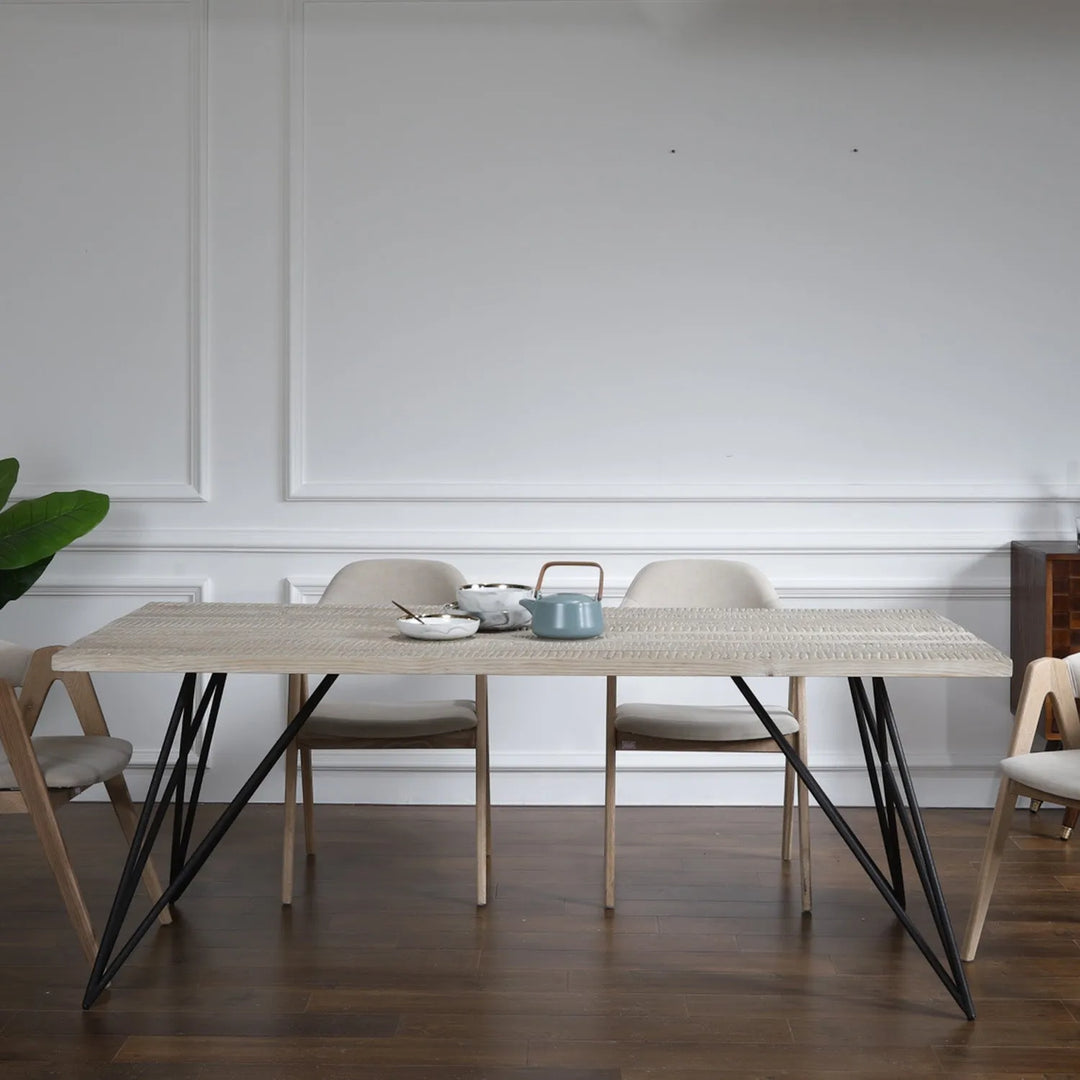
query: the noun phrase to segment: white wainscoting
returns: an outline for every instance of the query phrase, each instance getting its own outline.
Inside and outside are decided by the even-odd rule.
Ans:
[[[180,557],[166,547],[160,551],[77,548],[58,556],[70,566],[64,578],[41,584],[0,613],[0,636],[34,645],[69,640],[147,601],[210,599],[315,602],[334,571],[348,559],[340,553],[184,551]],[[508,678],[491,680],[493,798],[500,804],[598,804],[602,794],[603,679]],[[1003,754],[1011,724],[1007,680],[894,680],[890,687],[920,796],[927,805],[990,805],[996,763]],[[994,557],[995,573],[972,585],[908,583],[893,580],[840,584],[776,574],[765,552],[741,555],[770,572],[786,605],[838,607],[930,607],[947,615],[1004,649],[1008,644],[1007,558]],[[767,756],[625,754],[620,765],[620,801],[630,804],[771,804],[780,801],[780,761]],[[471,775],[464,753],[419,751],[395,752],[334,751],[316,756],[318,800],[458,803],[472,800]],[[230,677],[206,787],[207,798],[228,798],[281,728],[284,718],[284,677],[252,675]],[[845,681],[824,679],[809,684],[810,760],[839,803],[864,805],[869,799]],[[174,676],[102,675],[96,678],[114,730],[134,742],[133,788],[142,791],[179,684]],[[622,679],[622,692],[638,699],[695,701],[736,700],[726,679]],[[370,677],[340,680],[333,693],[349,693],[349,684],[376,699],[467,694],[471,680]],[[641,560],[624,554],[588,552],[608,567],[605,601],[617,604]],[[144,577],[70,572],[73,565],[121,564],[127,560],[148,567],[168,561],[179,567],[173,577],[144,570]],[[449,550],[439,552],[466,572],[498,560]],[[531,557],[517,554],[517,571],[506,578],[530,583],[538,566]],[[261,788],[256,798],[274,802],[282,797],[280,769]],[[765,703],[782,700],[783,687],[764,679],[758,688]],[[349,557],[377,557],[390,551],[356,551]],[[190,573],[197,563],[209,571],[204,578]],[[576,580],[559,580],[556,585],[576,587]]]
[[[1080,497],[1074,401],[1080,256],[1074,228],[1079,88],[1080,7],[1071,0],[837,0],[809,6],[800,0],[277,0],[0,0],[0,145],[4,145],[0,454],[23,462],[16,498],[81,486],[114,498],[107,521],[61,554],[30,594],[0,610],[0,636],[33,644],[69,639],[151,598],[261,601],[311,598],[345,561],[389,555],[446,558],[471,579],[531,582],[548,558],[591,558],[605,565],[611,603],[645,561],[683,555],[740,558],[760,566],[790,605],[932,606],[1008,650],[1009,540],[1073,538]],[[600,802],[602,688],[596,680],[518,679],[493,681],[493,793],[498,802]],[[927,804],[987,805],[1010,726],[1006,680],[920,680],[891,687],[912,765]],[[620,768],[623,802],[778,802],[777,762],[636,754]],[[417,753],[320,758],[320,799],[468,802],[471,782],[456,757]],[[229,797],[284,720],[285,677],[232,677],[205,795]],[[866,801],[844,684],[811,686],[811,759],[840,801]],[[101,677],[110,720],[137,745],[132,787],[144,782],[175,693],[175,679]],[[721,688],[690,683],[637,689],[706,695]],[[280,769],[256,797],[280,799]]]

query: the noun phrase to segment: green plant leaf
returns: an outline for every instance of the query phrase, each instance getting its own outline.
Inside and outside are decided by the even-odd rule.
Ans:
[[[13,458],[0,459],[0,510],[5,506],[19,474],[19,463],[17,459]]]
[[[0,512],[0,571],[24,568],[49,557],[95,527],[105,516],[109,507],[109,496],[85,490],[56,492],[17,503]]]
[[[0,571],[0,608],[10,601],[16,599],[28,590],[37,580],[52,560],[52,555],[30,565],[16,569]]]

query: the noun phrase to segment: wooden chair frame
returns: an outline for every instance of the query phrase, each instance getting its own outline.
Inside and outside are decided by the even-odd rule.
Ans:
[[[1050,657],[1033,660],[1026,669],[1018,701],[1008,758],[1031,752],[1033,740],[1044,718],[1044,705],[1049,701],[1057,720],[1065,749],[1080,749],[1080,722],[1075,694],[1068,668],[1064,660]],[[1057,793],[1035,789],[1003,776],[990,824],[978,877],[975,896],[961,950],[962,960],[971,962],[975,957],[999,869],[1017,798],[1023,796],[1042,801],[1050,801],[1080,811],[1080,801],[1066,798]]]
[[[299,758],[303,799],[305,850],[309,858],[315,853],[312,751],[318,749],[466,748],[475,750],[476,820],[476,870],[477,906],[486,906],[490,871],[491,843],[491,814],[488,736],[488,687],[486,675],[477,675],[475,681],[476,727],[437,735],[380,738],[343,736],[332,738],[306,737],[303,728],[286,750],[285,762],[284,821],[282,880],[282,905],[290,905],[293,897],[295,852],[297,764]],[[288,688],[288,718],[294,717],[308,696],[308,675],[290,674]]]
[[[729,752],[781,752],[772,738],[725,742],[669,739],[617,732],[615,722],[618,700],[616,676],[607,676],[606,717],[604,876],[605,908],[613,909],[615,905],[615,819],[616,797],[616,753],[621,750]],[[801,781],[798,785],[798,818],[801,902],[803,911],[811,911],[811,868],[808,791]],[[799,723],[799,730],[786,737],[802,761],[806,762],[806,691],[804,677],[791,677],[788,689],[788,709]],[[793,810],[796,773],[785,758],[785,773],[781,852],[783,861],[790,861],[794,829]]]
[[[63,682],[85,736],[109,736],[109,731],[93,684],[88,672],[53,672],[52,657],[62,646],[47,646],[34,651],[19,695],[11,684],[0,678],[0,738],[18,787],[14,790],[0,790],[0,813],[28,813],[60,889],[61,896],[80,945],[89,962],[93,963],[99,948],[91,920],[55,815],[55,809],[78,795],[84,788],[48,789],[30,741],[47,696],[55,681]],[[138,819],[122,772],[103,782],[121,828],[129,844],[133,841]],[[153,902],[161,896],[162,887],[150,860],[143,871],[143,883]],[[163,925],[172,922],[168,906],[158,916]]]

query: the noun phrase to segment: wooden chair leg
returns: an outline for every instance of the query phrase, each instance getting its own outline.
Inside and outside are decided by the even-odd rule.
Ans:
[[[802,909],[803,913],[810,913],[812,909],[812,867],[810,829],[809,794],[806,786],[800,779],[797,784],[798,794],[798,815],[800,876]],[[800,760],[806,761],[805,749],[806,745],[805,734],[800,730],[797,743]]]
[[[121,829],[129,845],[134,841],[138,819],[123,773],[105,782],[105,787]],[[155,903],[160,899],[163,889],[151,858],[148,858],[142,873],[143,884],[151,901]],[[158,922],[163,925],[168,925],[173,921],[170,906],[166,905],[158,915]]]
[[[793,810],[796,774],[790,763],[785,759],[784,791],[783,796],[782,831],[782,860],[788,863],[791,859],[794,819]]]
[[[789,861],[791,857],[791,849],[793,786],[798,785],[798,816],[801,902],[803,913],[810,913],[812,906],[811,858],[808,790],[791,765],[785,760],[785,792],[783,858]],[[799,722],[799,729],[791,738],[791,743],[802,763],[807,763],[807,737],[806,680],[800,676],[789,679],[788,708]]]
[[[42,801],[38,796],[23,789],[22,793],[48,861],[58,885],[68,915],[84,954],[91,965],[95,961],[98,945],[89,915],[52,807],[47,797]]]
[[[485,818],[486,832],[486,855],[488,867],[488,876],[490,881],[491,870],[492,850],[492,829],[491,796],[490,771],[486,789]]]
[[[476,870],[477,906],[482,907],[487,904],[489,855],[488,847],[490,824],[489,767],[487,698],[487,682],[485,676],[476,676],[476,703],[477,719],[475,759]]]
[[[83,952],[90,964],[94,962],[98,947],[91,920],[50,800],[44,784],[25,784],[20,778],[20,789],[28,812],[60,891],[61,897]]]
[[[23,715],[11,685],[0,679],[0,744],[5,752],[24,806],[30,817],[60,891],[61,897],[81,947],[91,965],[96,957],[98,946],[87,908],[71,864],[69,855],[57,822],[52,801],[23,722]]]
[[[616,746],[615,713],[617,697],[617,678],[610,675],[607,679],[606,702],[605,774],[604,852],[604,903],[607,910],[615,907],[615,808],[616,786]]]
[[[298,754],[296,743],[294,739],[285,750],[285,780],[283,802],[284,817],[283,830],[281,893],[281,902],[285,907],[292,904],[294,885],[296,810]]]
[[[1017,792],[1012,782],[1007,777],[1002,779],[997,800],[991,820],[977,881],[975,896],[961,948],[961,958],[966,962],[975,958],[1009,829],[1011,815],[1016,803]]]
[[[315,851],[313,781],[312,752],[310,748],[305,747],[300,750],[301,773],[304,816],[305,848],[307,856],[312,856]]]

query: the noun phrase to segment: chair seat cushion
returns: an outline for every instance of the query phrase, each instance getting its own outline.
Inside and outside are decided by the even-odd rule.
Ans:
[[[476,705],[472,700],[436,700],[408,703],[332,703],[315,711],[302,730],[300,738],[403,738],[429,736],[473,729],[477,726]]]
[[[127,740],[102,736],[44,736],[32,738],[31,742],[47,787],[51,789],[83,788],[110,779],[123,771],[132,756],[132,746]],[[13,790],[18,788],[13,771],[5,755],[0,751],[0,790]]]
[[[1002,770],[1006,776],[1028,787],[1065,798],[1080,801],[1080,749],[1034,752],[1004,759],[1001,763]]]
[[[16,687],[21,686],[33,654],[31,650],[7,641],[0,640],[0,679],[4,679]]]
[[[704,706],[634,703],[623,703],[616,708],[615,729],[621,732],[666,739],[729,742],[769,738],[769,734],[752,709],[747,706]],[[788,710],[768,710],[782,735],[790,735],[800,730],[797,719]]]

